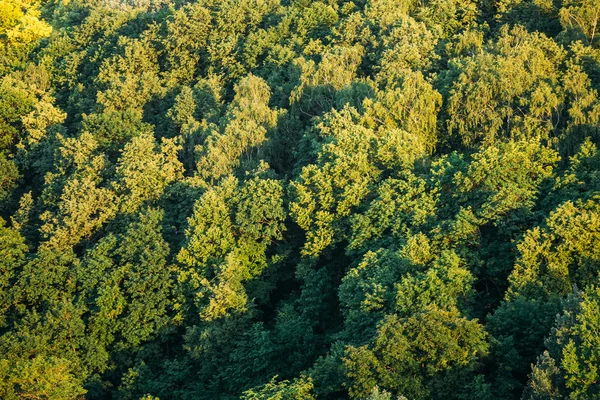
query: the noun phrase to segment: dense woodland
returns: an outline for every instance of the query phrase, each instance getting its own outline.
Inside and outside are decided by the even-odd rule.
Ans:
[[[300,399],[599,399],[600,391],[600,0],[0,0],[0,399],[113,399],[117,400]]]

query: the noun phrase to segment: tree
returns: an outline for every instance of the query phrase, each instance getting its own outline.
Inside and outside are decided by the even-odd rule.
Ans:
[[[125,146],[116,166],[116,175],[117,181],[114,185],[117,194],[124,199],[121,204],[121,211],[125,213],[135,213],[144,202],[156,201],[160,198],[169,184],[182,178],[183,167],[177,158],[177,154],[181,147],[176,144],[174,140],[164,139],[159,149],[153,137],[146,134],[135,138]]]
[[[21,118],[26,115],[32,110],[36,100],[34,91],[29,88],[23,81],[11,76],[5,76],[0,81],[0,125],[2,132],[0,139],[0,150],[11,150],[15,143],[21,128]]]
[[[261,387],[244,392],[242,399],[247,400],[289,400],[302,398],[303,399],[316,399],[312,393],[312,382],[310,378],[302,377],[291,382],[289,381],[285,381],[277,382],[275,376],[270,382]]]
[[[598,202],[596,198],[576,203],[567,201],[551,213],[544,228],[536,228],[529,232],[518,247],[521,255],[509,280],[511,285],[507,294],[507,299],[513,299],[519,296],[524,296],[528,298],[543,299],[554,296],[559,296],[563,297],[570,293],[574,285],[582,287],[595,283],[597,277],[596,270],[598,263],[597,247],[596,242],[598,238],[596,226],[597,222]]]
[[[33,1],[12,0],[3,3],[0,12],[4,16],[0,29],[0,36],[4,36],[3,45],[26,44],[38,39],[49,35],[51,31],[51,27],[46,23],[40,20],[39,2]]]
[[[410,168],[416,160],[431,152],[436,143],[433,134],[440,97],[419,73],[408,75],[400,88],[392,92],[379,92],[376,101],[363,100],[364,115],[354,108],[347,105],[340,111],[335,110],[324,115],[312,141],[307,144],[311,150],[311,162],[316,158],[316,162],[303,166],[299,178],[292,183],[294,198],[290,208],[297,222],[308,233],[304,254],[315,256],[330,245],[340,241],[348,223],[347,217],[365,200],[384,172]]]
[[[598,40],[598,24],[600,21],[600,13],[597,1],[591,0],[569,0],[562,3],[559,13],[561,23],[564,29],[573,29],[580,32],[583,36],[588,44],[596,47]]]
[[[599,395],[598,384],[598,370],[597,366],[600,361],[600,343],[597,333],[600,328],[600,292],[596,286],[589,286],[583,293],[576,289],[565,302],[563,314],[558,316],[551,335],[546,341],[548,349],[538,359],[537,363],[533,366],[528,385],[523,398],[539,399],[544,398],[593,398]]]
[[[161,234],[162,211],[149,208],[141,211],[137,219],[128,225],[124,234],[118,236],[108,235],[86,254],[83,267],[80,272],[81,294],[91,306],[88,324],[88,334],[101,346],[122,348],[135,347],[159,333],[169,322],[168,312],[171,306],[172,271],[166,261],[170,251]]]
[[[104,60],[97,77],[98,82],[104,90],[98,91],[97,100],[103,107],[104,111],[125,111],[129,109],[140,110],[154,96],[162,91],[158,75],[159,67],[156,58],[156,53],[153,49],[149,40],[137,40],[127,37],[120,37],[118,44],[122,50],[122,54],[118,54]]]
[[[71,375],[69,363],[59,358],[45,358],[39,355],[31,360],[19,362],[12,366],[5,360],[0,360],[0,377],[2,377],[0,385],[0,393],[4,399],[11,400],[28,398],[65,400],[82,399],[86,391],[76,379]]]
[[[38,40],[46,37],[50,35],[52,31],[51,26],[45,21],[40,18],[40,8],[41,2],[36,0],[32,1],[26,0],[7,0],[0,4],[0,13],[3,17],[0,23],[0,55],[2,55],[0,63],[0,77],[15,67],[23,65],[30,46]]]
[[[223,177],[235,172],[238,165],[250,170],[256,166],[263,156],[263,147],[268,138],[267,133],[276,126],[277,112],[269,108],[270,91],[268,86],[261,78],[250,76],[240,82],[236,87],[236,94],[228,109],[223,125],[223,131],[213,131],[207,138],[205,144],[199,147],[199,160],[197,166],[199,176],[210,182],[216,181]]]
[[[19,177],[19,172],[18,168],[12,160],[7,159],[3,153],[0,153],[0,202],[5,200],[10,197],[12,191],[16,188]]]
[[[46,175],[46,187],[43,194],[48,208],[40,217],[44,223],[40,229],[46,238],[45,247],[61,249],[71,247],[79,243],[81,239],[88,238],[92,233],[115,215],[117,211],[117,204],[116,197],[113,191],[103,185],[102,173],[106,165],[106,158],[97,151],[98,147],[97,141],[88,133],[83,133],[80,138],[58,138],[62,141],[61,154],[56,166],[56,172],[51,172]]]
[[[5,313],[10,304],[10,288],[14,283],[17,276],[21,268],[25,262],[25,257],[28,251],[28,248],[19,232],[9,227],[5,227],[5,221],[0,218],[0,261],[0,290],[0,304],[2,304],[0,311],[0,327],[4,327],[6,323],[5,317]]]
[[[371,345],[358,347],[347,347],[345,362],[351,384],[349,392],[352,398],[367,397],[376,385],[391,390],[395,393],[407,395],[413,398],[425,398],[430,396],[424,384],[438,373],[454,367],[468,367],[472,364],[477,353],[486,351],[483,329],[477,323],[458,316],[456,312],[447,312],[432,308],[427,311],[407,318],[400,318],[394,315],[386,317],[379,326],[376,338]]]
[[[564,58],[564,51],[550,39],[538,33],[530,34],[521,27],[516,27],[511,30],[503,29],[496,43],[474,57],[466,57],[455,61],[456,75],[450,88],[447,108],[448,118],[447,125],[449,135],[456,137],[463,145],[470,146],[481,144],[488,145],[503,139],[549,139],[556,128],[557,115],[564,100],[564,95],[559,85],[560,73],[557,68]]]
[[[262,179],[257,177],[240,186],[237,179],[229,177],[222,181],[220,185],[205,192],[197,202],[186,233],[187,240],[177,257],[183,268],[180,279],[188,284],[195,294],[193,298],[202,318],[208,321],[223,317],[232,312],[241,312],[247,309],[249,300],[246,295],[243,283],[260,275],[267,265],[268,261],[266,252],[272,241],[280,239],[284,229],[282,222],[285,217],[283,206],[283,191],[280,183],[272,179]]]

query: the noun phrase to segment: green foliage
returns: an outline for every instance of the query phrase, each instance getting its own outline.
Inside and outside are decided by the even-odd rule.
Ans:
[[[277,112],[270,109],[268,105],[270,96],[269,86],[259,77],[249,76],[238,84],[235,89],[235,96],[228,108],[227,113],[222,123],[222,131],[214,131],[207,137],[204,145],[197,148],[199,160],[197,167],[199,176],[211,182],[234,172],[239,165],[246,170],[254,169],[263,156],[262,146],[267,139],[268,130],[273,128],[276,124]]]
[[[0,327],[5,326],[5,313],[10,303],[9,289],[14,283],[17,274],[25,261],[25,256],[28,250],[23,238],[17,231],[5,226],[5,221],[0,219],[0,295],[0,304],[2,304],[2,309],[0,309]]]
[[[241,398],[245,400],[282,400],[305,399],[315,399],[311,392],[313,387],[311,379],[304,377],[296,379],[292,382],[287,381],[277,382],[275,376],[272,381],[257,389],[257,391],[252,389],[245,392]]]
[[[7,159],[3,153],[0,153],[0,178],[1,176],[0,185],[0,201],[6,200],[11,194],[12,190],[16,188],[19,176],[19,172],[18,168],[12,160]]]
[[[564,29],[572,29],[581,34],[589,45],[597,47],[598,36],[597,35],[597,26],[599,21],[600,15],[598,12],[598,3],[592,0],[574,1],[569,0],[562,3],[562,7],[559,12],[560,20]]]
[[[538,33],[529,33],[522,28],[517,27],[510,30],[504,28],[498,41],[491,47],[473,57],[458,58],[455,63],[457,77],[452,84],[448,104],[448,131],[451,136],[457,136],[461,143],[467,146],[479,144],[488,145],[505,138],[522,139],[549,138],[556,127],[557,111],[563,101],[563,94],[559,84],[560,74],[558,68],[564,57],[564,52],[555,42]]]
[[[137,346],[164,327],[168,321],[167,312],[171,302],[170,295],[171,273],[167,264],[168,246],[162,239],[160,225],[163,213],[155,209],[148,209],[140,214],[139,219],[128,226],[126,232],[118,237],[109,235],[97,244],[95,248],[86,254],[85,262],[80,279],[87,295],[91,296],[96,306],[89,324],[92,334],[100,339],[117,338],[130,346]]]
[[[182,177],[183,168],[177,157],[177,153],[181,148],[173,140],[165,139],[158,150],[152,135],[142,135],[135,138],[125,146],[116,166],[116,180],[115,189],[123,199],[121,206],[121,213],[135,213],[144,202],[155,201],[161,197],[168,185]]]
[[[546,221],[544,229],[537,228],[529,232],[518,247],[521,255],[510,278],[511,286],[507,294],[510,299],[519,296],[538,298],[543,298],[554,295],[565,296],[570,293],[574,285],[581,287],[593,284],[597,278],[598,257],[596,253],[598,236],[598,202],[596,198],[576,204],[566,202],[553,211]]]
[[[56,172],[51,172],[46,175],[45,180],[47,185],[43,192],[48,209],[41,214],[40,218],[44,223],[40,229],[47,240],[45,245],[49,247],[66,248],[77,244],[81,239],[88,238],[97,229],[116,214],[117,210],[116,197],[113,191],[103,185],[102,171],[106,166],[106,160],[103,154],[99,154],[97,141],[88,133],[84,132],[79,139],[58,137],[61,143],[60,151],[61,155],[56,165]]]
[[[583,292],[576,291],[566,300],[563,314],[558,316],[551,335],[546,341],[548,350],[541,355],[533,368],[528,386],[525,392],[526,398],[594,398],[599,395],[598,386],[598,364],[600,360],[600,343],[597,333],[600,326],[600,291],[594,286],[590,286]]]
[[[152,127],[148,124],[143,122],[141,112],[129,109],[124,111],[112,111],[95,114],[83,115],[82,127],[85,132],[89,132],[100,145],[105,148],[119,148],[133,138],[143,134],[152,132]]]
[[[0,393],[5,400],[22,399],[26,398],[67,400],[84,398],[83,395],[87,392],[83,388],[80,383],[75,380],[70,372],[69,363],[54,357],[47,359],[41,356],[37,356],[31,360],[18,362],[14,365],[10,365],[6,360],[0,360],[0,376],[2,379],[0,385]]]
[[[442,371],[457,366],[467,366],[474,361],[478,352],[484,352],[486,348],[482,327],[475,322],[460,318],[456,312],[446,312],[431,307],[428,311],[406,318],[391,316],[385,318],[379,326],[374,342],[371,346],[351,347],[347,349],[345,361],[351,383],[349,393],[352,398],[367,397],[377,382],[399,394],[405,394],[413,398],[428,397],[427,389],[423,386],[423,379],[428,379]]]
[[[210,320],[222,317],[233,311],[243,312],[246,308],[248,300],[242,283],[259,276],[268,263],[266,251],[273,240],[280,239],[284,227],[282,223],[285,216],[282,201],[283,191],[280,183],[276,180],[255,178],[246,182],[241,188],[236,178],[228,177],[219,186],[204,193],[198,201],[190,218],[186,244],[178,254],[178,261],[185,267],[179,280],[189,281],[190,288],[195,292],[195,303],[199,308],[202,318]]]
[[[315,399],[439,399],[598,398],[598,344],[600,180],[600,60],[597,0],[403,1],[381,0],[68,0],[0,0],[0,397],[10,399]]]
[[[155,52],[152,51],[151,43],[146,40],[138,40],[126,37],[119,37],[117,44],[117,49],[122,49],[122,54],[117,54],[105,60],[100,68],[97,78],[100,87],[106,87],[97,93],[97,102],[108,112],[134,109],[138,110],[155,95],[159,94],[161,90],[158,75],[158,66]]]
[[[434,130],[439,96],[418,73],[407,78],[398,90],[384,94],[374,102],[368,99],[364,100],[365,116],[361,115],[355,108],[347,106],[340,111],[332,111],[324,116],[311,146],[317,162],[303,167],[298,181],[292,183],[294,199],[290,209],[296,221],[307,233],[307,241],[303,254],[315,256],[328,246],[342,239],[342,232],[347,230],[347,218],[358,205],[365,199],[384,172],[411,167],[416,160],[428,154],[435,145]],[[413,117],[418,114],[419,120]]]

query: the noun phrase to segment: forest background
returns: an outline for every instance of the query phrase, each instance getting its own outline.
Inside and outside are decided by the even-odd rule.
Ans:
[[[7,399],[389,399],[600,399],[600,62],[600,0],[90,0],[0,0],[0,398]]]

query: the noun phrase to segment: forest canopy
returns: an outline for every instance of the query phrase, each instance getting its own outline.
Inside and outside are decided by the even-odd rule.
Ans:
[[[0,395],[1,399],[228,400],[356,399],[363,400],[428,399],[599,399],[600,391],[600,0],[0,0]]]

